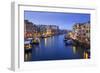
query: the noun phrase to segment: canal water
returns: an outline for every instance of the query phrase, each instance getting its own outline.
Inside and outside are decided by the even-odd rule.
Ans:
[[[59,35],[46,38],[41,38],[40,40],[40,44],[38,45],[31,45],[33,46],[31,51],[30,51],[26,53],[25,54],[25,58],[24,56],[25,61],[35,61],[50,60],[63,60],[67,59],[65,60],[72,59],[81,59],[88,58],[89,54],[88,55],[87,50],[78,46],[66,45],[64,41],[64,33],[63,35]]]

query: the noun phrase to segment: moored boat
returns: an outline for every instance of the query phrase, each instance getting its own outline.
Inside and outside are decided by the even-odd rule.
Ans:
[[[73,40],[69,39],[70,40],[66,40],[65,43],[67,45],[73,45]]]
[[[29,43],[32,41],[25,41],[24,43],[24,47],[25,51],[30,51],[32,49],[32,45]]]
[[[34,38],[36,39],[32,39],[31,43],[34,44],[39,44],[40,42],[39,38]]]

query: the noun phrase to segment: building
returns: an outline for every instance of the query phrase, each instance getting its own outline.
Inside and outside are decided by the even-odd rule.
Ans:
[[[58,33],[59,27],[55,25],[37,25],[37,26],[41,33],[41,36],[43,34],[44,36],[44,34],[49,36],[50,34],[50,36]]]
[[[32,38],[41,37],[43,35],[50,36],[58,34],[59,33],[58,29],[59,31],[59,27],[55,25],[38,25],[40,24],[37,25],[33,23],[28,21],[29,20],[24,20],[24,37],[27,38]]]
[[[75,39],[80,41],[81,42],[85,42],[89,43],[90,41],[90,23],[88,22],[86,23],[77,23],[73,26],[74,38]]]
[[[29,20],[24,20],[24,37],[26,38],[33,37],[33,34],[37,32],[37,28],[35,24],[31,22],[27,21]]]

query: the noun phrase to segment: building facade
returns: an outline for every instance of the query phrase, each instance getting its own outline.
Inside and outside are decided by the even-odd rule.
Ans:
[[[86,23],[78,23],[73,26],[74,38],[75,39],[81,41],[79,42],[84,42],[89,43],[90,41],[90,23],[88,22]]]
[[[58,34],[59,33],[58,29],[59,31],[59,27],[55,25],[38,25],[40,24],[37,25],[33,23],[28,21],[29,20],[24,20],[24,37],[26,38],[30,38],[41,37],[43,35],[50,36]]]

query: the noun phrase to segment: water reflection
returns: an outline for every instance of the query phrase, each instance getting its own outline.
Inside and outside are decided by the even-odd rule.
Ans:
[[[46,47],[47,45],[47,38],[44,38],[44,41]]]
[[[83,54],[84,58],[84,59],[88,59],[89,57],[88,53],[84,51],[84,56]]]
[[[73,53],[75,54],[80,53],[81,56],[82,54],[82,58],[85,59],[89,59],[90,57],[89,58],[90,52],[90,50],[88,49],[86,49],[80,46],[72,46],[73,48]]]
[[[24,59],[25,61],[29,61],[32,60],[32,52],[30,50],[29,52],[25,52]]]
[[[77,47],[73,46],[73,53],[76,54],[76,48]]]
[[[72,45],[65,45],[64,40],[63,42],[64,36],[65,35],[58,35],[60,36],[56,36],[45,38],[41,38],[40,40],[40,44],[38,45],[32,45],[32,50],[27,52],[25,52],[24,59],[25,57],[25,61],[33,61],[48,60],[56,60],[71,59],[86,59],[90,58],[90,49],[85,49],[84,47]]]

